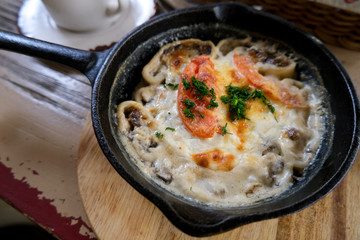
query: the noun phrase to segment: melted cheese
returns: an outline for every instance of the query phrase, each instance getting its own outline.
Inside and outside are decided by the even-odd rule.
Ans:
[[[120,104],[117,112],[121,140],[142,172],[162,187],[174,193],[193,200],[220,206],[234,206],[250,204],[275,196],[288,189],[292,182],[293,168],[305,168],[311,162],[318,148],[322,132],[320,100],[316,98],[310,86],[288,77],[294,75],[295,61],[288,57],[289,65],[279,67],[273,64],[260,62],[254,63],[255,70],[264,77],[289,88],[307,100],[308,108],[296,108],[275,100],[270,102],[276,109],[274,114],[258,99],[247,101],[246,119],[231,121],[229,115],[229,107],[220,100],[220,96],[226,95],[226,86],[249,86],[255,88],[243,73],[236,68],[233,59],[234,54],[251,57],[251,51],[243,46],[234,46],[225,53],[220,51],[224,45],[224,40],[217,46],[209,45],[212,49],[210,55],[215,67],[218,106],[214,111],[217,117],[218,132],[211,138],[200,138],[193,135],[184,125],[179,115],[177,104],[177,90],[166,84],[179,84],[181,80],[181,73],[187,65],[195,56],[192,52],[165,50],[175,48],[183,42],[179,41],[163,47],[144,69],[143,76],[148,86],[139,89],[135,94],[135,101],[127,101]],[[272,45],[261,42],[254,42],[251,49],[273,48]],[[198,44],[210,44],[196,40],[186,40],[187,45],[192,41]],[[222,134],[222,129],[227,124],[227,134]],[[163,137],[159,137],[156,133],[161,133]],[[166,51],[166,56],[159,54]]]

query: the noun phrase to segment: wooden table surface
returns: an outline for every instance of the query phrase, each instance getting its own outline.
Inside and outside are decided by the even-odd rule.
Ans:
[[[88,218],[80,195],[77,177],[77,154],[81,132],[90,109],[91,86],[85,76],[76,71],[58,64],[6,51],[0,50],[0,196],[17,209],[57,237],[61,239],[97,239],[95,233]],[[333,192],[333,204],[326,206],[332,217],[331,229],[323,229],[317,227],[322,223],[311,221],[306,227],[328,232],[323,239],[346,239],[360,239],[360,209],[357,202],[360,197],[360,164],[358,158],[354,166],[344,180]],[[360,90],[360,52],[351,51],[334,46],[328,46],[342,62],[352,78],[358,91]],[[18,33],[17,22],[18,13],[22,0],[0,0],[0,29]],[[278,235],[276,239],[286,239],[290,236],[296,237],[299,232],[293,229],[287,234]],[[283,224],[296,224],[302,216],[301,211],[298,218],[292,219],[293,223],[283,221]],[[302,217],[311,217],[310,214]]]

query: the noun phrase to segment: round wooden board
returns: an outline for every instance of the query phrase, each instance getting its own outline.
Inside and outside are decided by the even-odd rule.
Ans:
[[[99,239],[103,240],[128,239],[179,239],[186,240],[195,238],[185,234],[172,225],[162,213],[155,206],[136,191],[124,180],[118,174],[109,163],[99,147],[93,131],[90,115],[85,123],[79,145],[78,158],[78,180],[80,192],[87,215],[92,226]],[[314,205],[302,211],[285,217],[258,222],[246,225],[225,233],[202,239],[230,240],[249,239],[284,239],[288,240],[295,239],[313,240],[326,239],[359,239],[360,235],[360,216],[357,204],[359,196],[359,189],[346,188],[348,181],[360,181],[359,166],[356,164],[349,180],[349,176],[329,195]]]

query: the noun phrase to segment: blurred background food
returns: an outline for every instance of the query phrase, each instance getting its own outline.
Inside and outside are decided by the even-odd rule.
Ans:
[[[339,46],[353,50],[360,50],[360,1],[344,0],[258,0],[236,0],[232,2],[239,2],[254,6],[260,9],[271,13],[286,19],[294,23],[317,37],[325,43]],[[178,8],[194,6],[200,4],[206,4],[218,2],[224,2],[227,0],[185,0],[181,1],[177,0],[161,0],[161,2],[168,10]]]

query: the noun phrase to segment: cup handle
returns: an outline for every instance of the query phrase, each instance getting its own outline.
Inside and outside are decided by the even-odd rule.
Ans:
[[[113,8],[113,6],[108,7],[106,10],[106,15],[108,16],[112,16],[120,12],[121,8],[121,0],[117,0],[117,7],[115,8]]]

